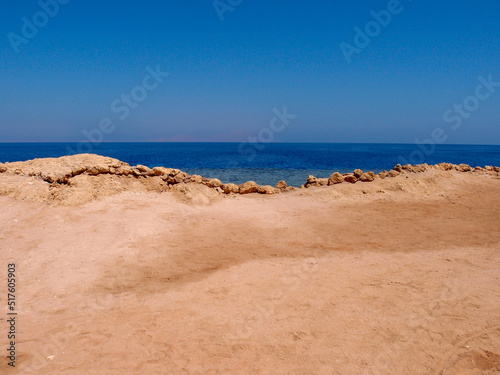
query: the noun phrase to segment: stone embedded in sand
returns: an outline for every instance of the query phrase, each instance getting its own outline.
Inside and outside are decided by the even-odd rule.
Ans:
[[[222,185],[221,181],[217,179],[213,178],[209,179],[203,180],[203,184],[209,187],[214,188],[221,187]]]
[[[7,167],[2,163],[0,163],[0,173],[2,173],[6,171],[7,171]]]
[[[498,173],[500,172],[500,167],[496,166],[492,168],[494,169],[493,170]]]
[[[359,169],[355,169],[353,173],[354,176],[359,179],[363,173],[363,171]]]
[[[190,182],[201,184],[203,180],[202,176],[198,175],[192,175],[190,178]]]
[[[304,187],[309,188],[307,187],[314,186],[320,186],[320,184],[318,180],[319,179],[312,175],[309,175],[305,184],[304,183]]]
[[[338,172],[334,172],[329,178],[328,181],[328,185],[333,185],[341,183],[344,181],[344,177]]]
[[[91,175],[95,175],[104,174],[110,173],[110,167],[105,165],[95,165],[97,166],[90,167],[90,168],[86,170],[87,174]]]
[[[317,181],[320,186],[327,186],[328,184],[329,179],[327,178],[318,178]]]
[[[403,166],[402,165],[402,170],[407,171],[411,173],[413,173],[414,172],[413,167],[411,164],[407,164]]]
[[[402,166],[399,164],[397,164],[393,169],[393,170],[398,172],[401,173],[402,171]]]
[[[239,193],[239,186],[233,183],[230,183],[222,185],[222,190],[227,194],[233,193],[235,194]]]
[[[473,171],[475,172],[479,171],[483,171],[485,170],[481,167],[480,166],[476,166]]]
[[[127,165],[125,166],[120,166],[116,168],[114,173],[117,175],[120,175],[127,176],[133,173],[133,168]]]
[[[167,181],[167,183],[172,184],[177,184],[183,182],[190,177],[189,174],[186,173],[179,170],[174,169],[168,176],[166,179],[162,178]]]
[[[259,187],[257,183],[253,181],[249,181],[239,185],[239,193],[242,194],[247,194],[257,192]]]
[[[395,177],[399,175],[401,173],[399,172],[398,171],[393,169],[394,170],[389,171],[388,174],[389,177]]]
[[[436,169],[442,170],[444,171],[448,171],[454,169],[454,168],[453,164],[449,163],[442,162],[444,163],[435,164]]]
[[[171,173],[172,169],[171,168],[159,167],[155,167],[151,170],[150,174],[154,176],[167,176]]]
[[[387,172],[385,171],[383,171],[378,174],[378,175],[381,179],[385,179],[387,176]]]
[[[137,165],[135,168],[140,172],[145,174],[149,172],[150,170],[150,168],[146,166],[142,165]]]
[[[358,180],[359,179],[355,176],[351,174],[344,176],[344,181],[351,183],[356,183]]]
[[[281,189],[286,189],[287,187],[287,183],[283,180],[281,181],[280,181],[276,184],[276,188]]]
[[[486,165],[484,169],[487,171],[493,171],[493,166]]]
[[[375,180],[375,173],[370,171],[371,172],[366,172],[361,175],[359,179],[363,182],[371,182]]]
[[[471,171],[471,167],[469,165],[465,164],[459,164],[456,168],[458,171],[465,172]]]
[[[275,194],[277,189],[269,185],[264,185],[266,186],[259,186],[257,191],[261,194]]]

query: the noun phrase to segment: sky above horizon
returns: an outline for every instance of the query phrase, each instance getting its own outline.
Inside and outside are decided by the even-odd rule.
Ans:
[[[159,141],[204,141],[241,142],[256,138],[262,142],[344,142],[413,143],[433,139],[437,143],[482,144],[500,144],[500,2],[494,0],[447,2],[423,0],[335,2],[219,0],[170,2],[158,1],[126,2],[111,1],[42,0],[38,1],[5,1],[0,4],[2,19],[0,38],[0,142]]]

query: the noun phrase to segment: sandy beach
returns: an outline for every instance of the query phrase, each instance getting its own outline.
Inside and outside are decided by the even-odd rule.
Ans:
[[[373,182],[312,183],[309,188],[278,189],[242,194],[224,194],[226,186],[185,175],[180,182],[163,170],[148,170],[119,174],[126,166],[108,158],[93,166],[81,160],[77,169],[71,159],[2,165],[0,176],[0,283],[6,285],[7,264],[17,264],[18,335],[16,368],[5,373],[60,374],[492,374],[500,373],[500,173],[483,170],[467,171],[433,167],[414,173],[403,170],[393,177],[375,177]],[[1,357],[0,368],[6,369],[8,359]],[[2,351],[8,348],[6,339],[1,335]],[[0,312],[8,312],[3,301]]]

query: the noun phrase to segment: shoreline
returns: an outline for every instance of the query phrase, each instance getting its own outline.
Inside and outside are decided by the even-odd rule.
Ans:
[[[265,195],[270,195],[315,187],[324,187],[342,184],[362,184],[394,178],[403,175],[417,175],[428,171],[443,172],[457,172],[480,176],[500,177],[500,166],[472,167],[466,164],[441,163],[434,165],[423,164],[402,166],[398,164],[391,171],[383,171],[377,174],[357,169],[350,173],[333,172],[329,178],[320,178],[310,175],[301,187],[290,186],[283,180],[278,182],[275,186],[259,185],[252,180],[238,185],[231,183],[222,183],[219,179],[203,177],[199,175],[190,175],[178,169],[159,167],[150,168],[142,165],[132,166],[116,159],[92,154],[79,154],[57,158],[44,158],[18,162],[0,163],[0,195],[15,196],[18,192],[22,197],[24,189],[36,199],[37,189],[42,201],[63,200],[81,188],[86,189],[94,198],[103,195],[110,195],[110,184],[120,191],[126,191],[128,186],[132,189],[163,193],[172,190],[183,190],[179,187],[196,185],[208,188],[219,194],[226,195],[259,193]]]

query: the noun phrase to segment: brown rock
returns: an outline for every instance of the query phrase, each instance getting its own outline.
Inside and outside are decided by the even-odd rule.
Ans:
[[[363,182],[371,182],[375,180],[375,173],[370,171],[371,172],[366,172],[361,175],[359,179]]]
[[[110,173],[110,167],[105,165],[97,165],[89,168],[86,172],[90,175],[94,175],[105,174]]]
[[[286,189],[287,187],[287,183],[283,180],[281,181],[280,181],[276,184],[276,188],[281,189]]]
[[[489,171],[493,171],[493,166],[487,166],[489,165],[485,166],[485,170]]]
[[[166,181],[170,184],[177,184],[183,182],[188,178],[191,177],[186,173],[181,171],[175,170],[173,170],[170,175],[166,178]]]
[[[285,190],[286,191],[292,191],[296,190],[296,188],[292,186],[288,186]],[[303,186],[302,184],[301,188]]]
[[[412,173],[414,172],[413,167],[411,164],[407,164],[403,166],[402,165],[402,170],[404,170]]]
[[[253,193],[258,191],[258,184],[253,181],[249,181],[239,185],[239,193],[242,194],[246,194]]]
[[[142,165],[137,165],[135,168],[140,172],[146,174],[149,172],[150,172],[150,168],[146,166]]]
[[[155,176],[167,176],[171,173],[172,169],[171,168],[159,167],[155,167],[151,170],[151,174]]]
[[[190,177],[190,181],[194,183],[200,183],[198,184],[202,183],[202,176],[198,175],[193,175]]]
[[[122,175],[126,176],[132,174],[133,172],[132,168],[131,167],[127,165],[128,166],[120,166],[117,168],[115,168],[115,174],[118,175]]]
[[[456,167],[456,168],[458,171],[465,172],[471,171],[471,167],[469,165],[465,164],[461,164]]]
[[[327,178],[319,178],[318,177],[317,182],[320,186],[327,186],[328,184],[329,179]]]
[[[232,183],[230,183],[222,185],[222,190],[227,194],[233,193],[235,194],[239,193],[239,186]]]
[[[7,171],[7,167],[4,165],[6,164],[0,163],[0,173],[2,173],[6,171]]]
[[[436,164],[436,169],[439,169],[445,171],[452,170],[453,168],[453,164],[443,162],[443,163]]]
[[[381,172],[377,175],[382,179],[385,179],[386,175],[387,177],[387,172],[385,171]]]
[[[344,181],[351,183],[356,183],[358,180],[358,178],[355,178],[357,177],[351,174],[349,175],[348,175],[344,177]]]
[[[475,172],[484,171],[484,169],[482,167],[478,166],[476,166],[473,171]]]
[[[353,173],[354,176],[359,179],[363,173],[363,171],[359,169],[355,169]]]
[[[275,194],[277,189],[269,185],[264,185],[266,186],[259,186],[257,191],[261,194]]]
[[[401,173],[396,170],[391,170],[390,172],[389,170],[388,176],[391,177],[395,177],[399,175]]]
[[[203,184],[209,187],[214,188],[221,187],[222,185],[221,181],[217,179],[213,178],[203,181]]]
[[[402,171],[402,166],[399,164],[397,164],[393,169],[393,170],[398,172],[401,173]]]
[[[500,167],[496,166],[492,168],[494,169],[493,170],[498,173],[499,171],[500,173]]]
[[[333,185],[344,182],[344,178],[339,172],[335,172],[329,177],[328,181],[328,185]]]

